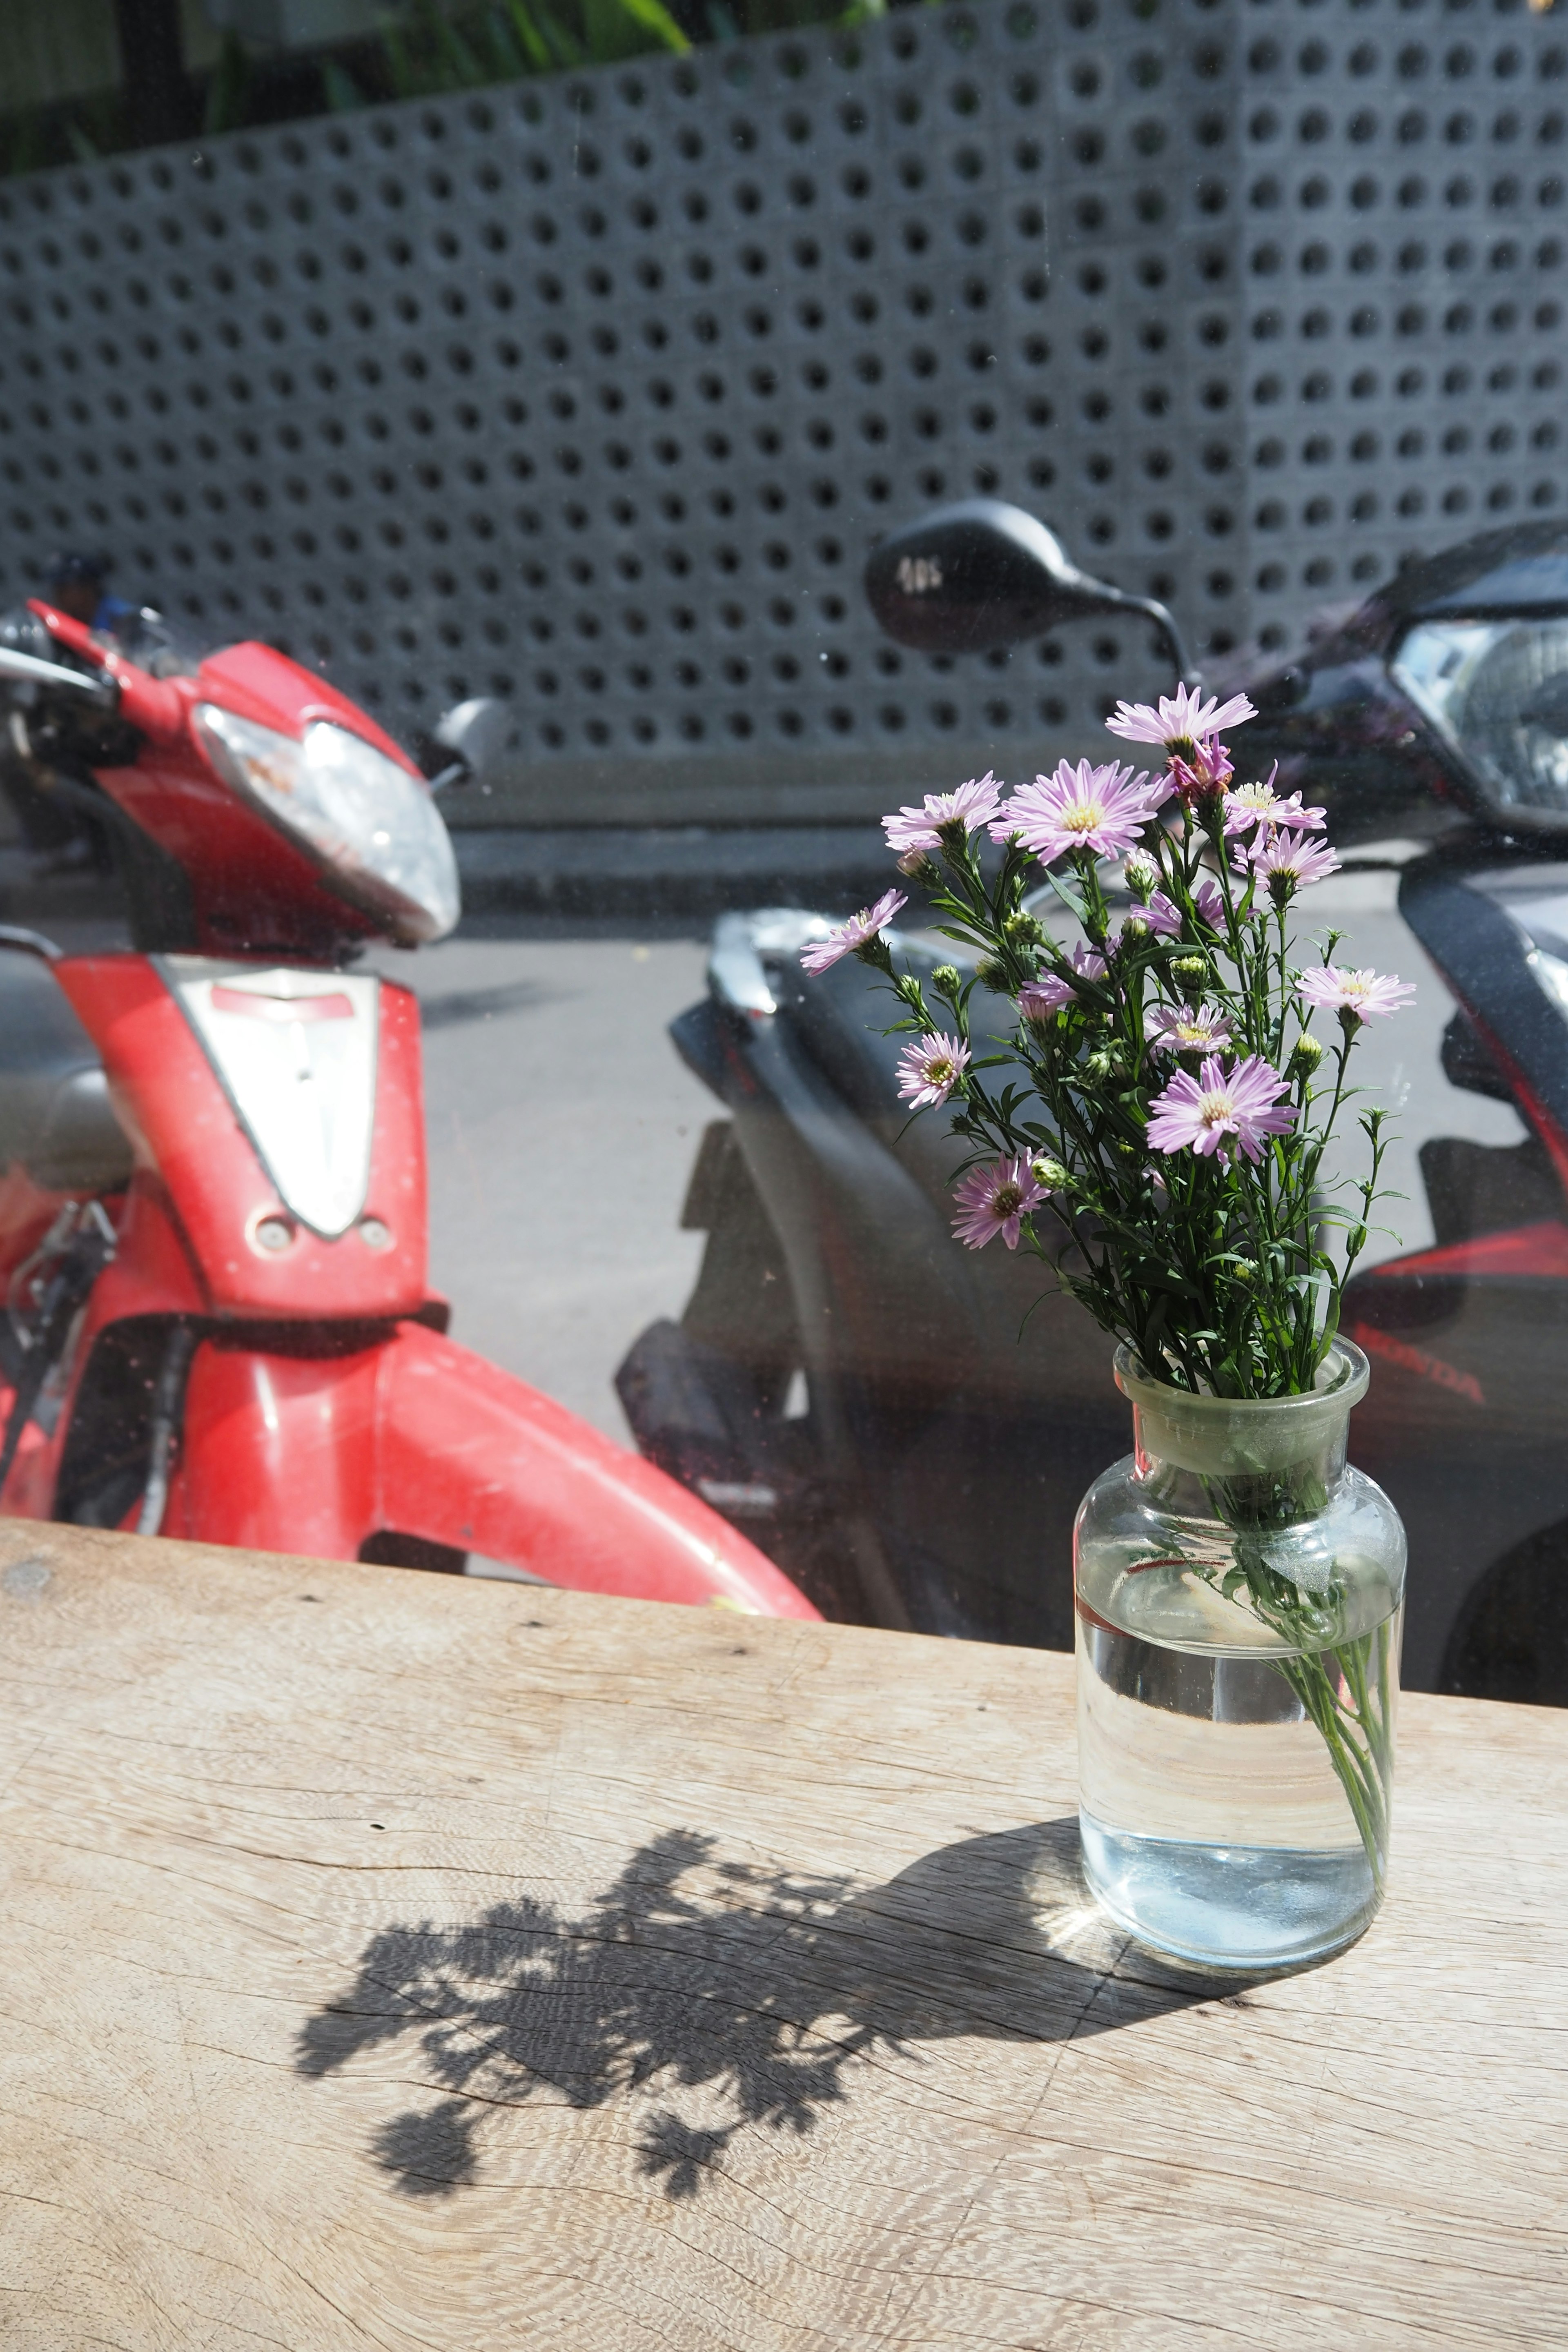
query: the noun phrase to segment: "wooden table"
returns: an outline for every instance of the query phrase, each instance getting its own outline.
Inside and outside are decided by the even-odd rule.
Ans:
[[[1164,1972],[1100,1924],[1077,1877],[1070,1663],[1062,1657],[5,1523],[0,1538],[0,2342],[21,2352],[519,2347],[814,2352],[1014,2347],[1553,2346],[1568,2337],[1564,2061],[1568,1717],[1431,1697],[1407,1702],[1394,1896],[1363,1944],[1326,1968],[1226,1997]]]

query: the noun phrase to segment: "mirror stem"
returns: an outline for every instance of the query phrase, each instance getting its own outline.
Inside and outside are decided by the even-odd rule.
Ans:
[[[1126,601],[1130,607],[1146,615],[1152,623],[1163,646],[1173,667],[1176,682],[1197,688],[1203,683],[1199,670],[1189,659],[1173,615],[1163,604],[1153,599],[1130,597]]]

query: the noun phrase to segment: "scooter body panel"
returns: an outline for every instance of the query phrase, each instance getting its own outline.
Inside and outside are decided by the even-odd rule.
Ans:
[[[696,1496],[530,1386],[424,1326],[405,1324],[381,1359],[378,1411],[380,1496],[387,1525],[515,1566],[569,1588],[684,1602],[721,1601],[755,1613],[815,1618],[818,1613],[776,1566]]]
[[[158,1170],[201,1275],[209,1313],[283,1319],[384,1318],[416,1312],[426,1291],[426,1213],[417,1005],[408,992],[383,982],[368,1179],[360,1219],[335,1238],[322,1236],[295,1216],[259,1154],[211,1056],[152,958],[64,958],[55,968],[62,987],[101,1053],[114,1100],[142,1167]],[[275,1233],[288,1237],[281,1248],[266,1246]],[[321,990],[331,991],[336,975],[321,974]]]
[[[197,1349],[187,1386],[184,1453],[165,1522],[168,1532],[258,1549],[353,1559],[372,1537],[388,1530],[518,1569],[549,1585],[691,1604],[720,1601],[750,1613],[814,1617],[817,1613],[774,1566],[693,1496],[525,1384],[420,1324],[404,1323],[368,1347],[329,1355],[268,1349],[211,1337]]]

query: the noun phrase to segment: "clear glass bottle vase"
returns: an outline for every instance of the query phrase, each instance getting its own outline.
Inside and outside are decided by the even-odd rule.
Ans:
[[[1106,1909],[1144,1944],[1206,1967],[1258,1971],[1318,1958],[1356,1937],[1381,1903],[1387,1859],[1406,1543],[1397,1513],[1377,1485],[1345,1465],[1349,1412],[1366,1390],[1370,1368],[1358,1348],[1336,1339],[1310,1393],[1259,1402],[1193,1395],[1151,1380],[1125,1346],[1116,1352],[1116,1381],[1133,1405],[1134,1452],[1097,1479],[1079,1507],[1074,1536],[1081,1836],[1087,1877]]]

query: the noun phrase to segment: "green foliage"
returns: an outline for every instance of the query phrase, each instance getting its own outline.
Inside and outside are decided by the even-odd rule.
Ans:
[[[1056,1160],[1050,1204],[1024,1227],[1030,1245],[1107,1330],[1131,1345],[1152,1376],[1186,1389],[1247,1400],[1307,1391],[1338,1329],[1341,1293],[1367,1239],[1384,1149],[1381,1109],[1360,1112],[1368,1171],[1342,1200],[1324,1164],[1330,1143],[1354,1097],[1347,1070],[1362,1020],[1342,1013],[1328,1046],[1311,1034],[1288,929],[1288,893],[1277,904],[1255,871],[1235,863],[1217,793],[1202,807],[1176,799],[1177,822],[1151,824],[1146,846],[1180,928],[1162,937],[1132,909],[1118,934],[1094,850],[1073,849],[1045,872],[1015,836],[989,877],[961,824],[942,828],[942,882],[933,894],[938,930],[965,950],[981,989],[1005,998],[1042,979],[1064,983],[1061,1008],[1013,1021],[1010,1035],[996,1038],[994,1003],[980,1012],[946,966],[930,979],[943,1011],[938,1020],[910,974],[895,982],[908,1013],[895,1027],[927,1034],[952,1020],[974,1056],[950,1112],[968,1165],[994,1158]],[[1292,1131],[1262,1138],[1256,1160],[1232,1142],[1211,1155],[1150,1145],[1151,1108],[1182,1068],[1196,1076],[1203,1055],[1162,1042],[1150,1016],[1197,1002],[1229,1029],[1221,1066],[1256,1055],[1288,1084]],[[1032,915],[1051,894],[1104,968],[1087,974]],[[861,959],[891,973],[885,942],[871,940]]]

